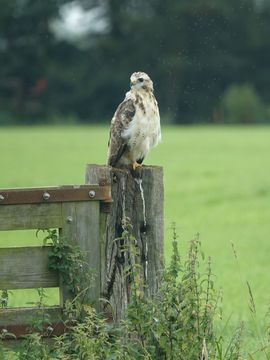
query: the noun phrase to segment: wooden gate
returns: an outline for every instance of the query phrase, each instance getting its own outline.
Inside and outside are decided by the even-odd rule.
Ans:
[[[26,189],[0,190],[0,230],[45,229],[60,229],[60,237],[76,245],[87,254],[88,266],[95,271],[95,278],[86,301],[105,313],[107,317],[118,321],[123,318],[130,299],[132,277],[128,276],[126,269],[130,267],[133,255],[129,251],[128,238],[120,238],[127,220],[130,224],[133,238],[136,239],[136,252],[144,285],[143,290],[148,297],[153,297],[158,290],[163,269],[163,238],[164,204],[163,171],[162,167],[150,167],[144,166],[134,173],[127,169],[116,169],[106,166],[86,165],[86,185]],[[49,247],[32,247],[0,248],[0,289],[19,289],[60,287],[60,305],[44,309],[53,319],[60,319],[63,306],[69,294],[58,273],[48,269],[48,259]],[[4,328],[16,335],[24,333],[28,320],[41,310],[35,308],[0,309],[0,330]],[[54,324],[54,334],[61,332],[59,325]],[[100,298],[106,300],[101,303]]]
[[[88,301],[94,304],[98,302],[100,294],[100,247],[99,234],[100,202],[111,202],[111,188],[107,185],[83,185],[79,186],[71,186],[19,189],[0,189],[0,231],[13,230],[40,229],[50,229],[57,228],[66,241],[73,243],[85,251],[89,265],[96,273],[94,284],[91,284]],[[0,248],[0,288],[9,290],[16,289],[48,288],[59,287],[60,295],[60,306],[44,308],[54,321],[54,335],[62,331],[60,320],[63,305],[68,295],[68,291],[62,283],[58,273],[49,269],[48,262],[49,246],[41,246],[37,247],[24,247]],[[16,335],[24,334],[30,319],[41,310],[37,308],[9,308],[0,310],[0,332],[2,328]]]

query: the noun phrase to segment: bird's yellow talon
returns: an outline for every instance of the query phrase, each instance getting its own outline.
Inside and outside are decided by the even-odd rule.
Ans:
[[[132,163],[132,167],[134,171],[139,167],[143,166],[142,165],[138,163],[136,161]]]

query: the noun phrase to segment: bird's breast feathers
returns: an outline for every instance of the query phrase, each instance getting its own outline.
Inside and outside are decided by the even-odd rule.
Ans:
[[[158,107],[155,97],[151,94],[146,94],[146,96],[141,96],[137,95],[136,98],[133,94],[127,93],[126,98],[132,98],[135,108],[135,114],[132,120],[126,129],[124,129],[121,135],[127,144],[134,159],[140,159],[144,158],[151,148],[157,145],[161,139],[160,123],[160,119]]]

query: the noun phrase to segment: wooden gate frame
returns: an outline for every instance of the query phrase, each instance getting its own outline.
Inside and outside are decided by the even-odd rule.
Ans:
[[[131,288],[132,278],[126,271],[132,264],[134,257],[130,251],[128,238],[121,238],[125,224],[129,221],[131,234],[136,241],[136,260],[139,264],[144,294],[148,297],[154,297],[159,288],[164,266],[164,235],[163,231],[164,221],[164,201],[163,168],[155,166],[144,166],[134,172],[127,169],[116,169],[108,166],[88,164],[86,170],[85,185],[27,189],[0,190],[0,230],[47,229],[60,228],[60,237],[74,244],[86,253],[89,267],[95,271],[96,276],[87,295],[84,299],[106,315],[107,319],[112,319],[117,322],[123,319],[131,297]],[[41,287],[60,287],[60,306],[43,309],[54,319],[52,336],[63,332],[61,317],[63,305],[71,296],[58,273],[48,269],[48,247],[25,247],[23,248],[0,248],[0,289],[36,288]],[[26,323],[41,310],[36,308],[15,308],[13,309],[0,309],[0,330],[5,329],[18,336],[26,331]]]
[[[48,187],[21,189],[0,189],[0,231],[13,230],[40,229],[47,229],[58,228],[62,237],[67,241],[74,244],[86,253],[87,261],[96,274],[87,301],[98,306],[100,294],[100,269],[101,265],[100,236],[100,205],[105,202],[111,202],[111,187],[107,185],[81,185],[75,186]],[[0,248],[0,289],[15,289],[59,287],[60,293],[60,306],[44,308],[54,321],[52,334],[57,335],[63,331],[60,320],[64,302],[70,296],[58,273],[48,268],[48,255],[50,246],[36,247]],[[30,319],[41,311],[37,308],[9,308],[0,310],[0,328],[19,336],[25,333]]]

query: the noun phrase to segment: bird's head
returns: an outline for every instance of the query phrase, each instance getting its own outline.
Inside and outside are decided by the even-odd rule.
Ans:
[[[142,72],[136,72],[132,74],[130,78],[130,86],[132,90],[138,90],[142,89],[146,91],[153,91],[153,83],[149,76],[146,73]]]

